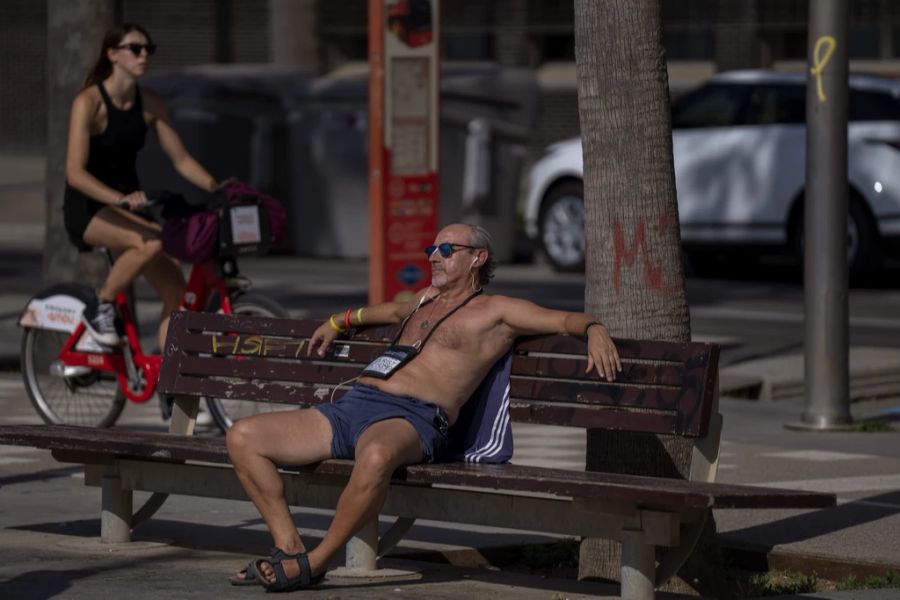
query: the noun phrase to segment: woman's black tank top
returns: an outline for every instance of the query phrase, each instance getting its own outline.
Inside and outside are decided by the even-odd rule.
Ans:
[[[130,109],[123,111],[114,106],[101,82],[97,86],[106,108],[107,116],[107,126],[103,132],[90,138],[89,154],[86,169],[89,173],[108,186],[124,194],[140,190],[136,167],[137,154],[144,144],[148,127],[144,119],[140,89],[136,87],[134,104]],[[65,225],[71,239],[80,247],[84,245],[81,237],[90,219],[105,205],[70,186],[67,181],[64,201]]]

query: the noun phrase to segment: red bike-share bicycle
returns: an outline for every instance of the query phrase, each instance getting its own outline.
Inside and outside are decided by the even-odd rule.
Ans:
[[[95,294],[88,286],[76,283],[60,283],[41,291],[31,298],[18,322],[24,329],[21,354],[21,367],[26,389],[32,403],[45,423],[109,427],[115,423],[128,400],[137,403],[148,402],[155,394],[162,355],[145,353],[141,347],[136,320],[130,309],[124,293],[120,293],[115,302],[122,325],[123,343],[116,347],[104,346],[96,341],[81,321],[81,313]],[[263,295],[249,292],[252,284],[249,279],[239,274],[237,258],[242,251],[241,244],[219,244],[216,254],[209,260],[192,265],[181,303],[181,310],[214,310],[229,314],[284,317],[289,315],[277,302]],[[254,410],[253,405],[222,399],[206,398],[207,408],[221,431],[226,431],[241,415],[241,410]],[[232,211],[227,207],[218,211],[220,221],[231,217],[230,226],[234,223]],[[103,248],[108,265],[112,266],[112,254]],[[247,211],[244,205],[240,216],[246,227]]]

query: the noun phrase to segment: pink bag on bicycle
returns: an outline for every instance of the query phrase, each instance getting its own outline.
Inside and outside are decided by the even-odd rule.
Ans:
[[[218,211],[203,210],[195,213],[168,217],[163,225],[161,239],[164,251],[171,256],[183,261],[193,263],[201,263],[211,259],[215,255],[218,243],[219,225]]]
[[[163,211],[164,222],[161,236],[164,251],[171,256],[190,263],[200,263],[209,260],[221,252],[227,255],[236,252],[254,251],[263,253],[283,238],[287,227],[287,213],[280,201],[242,182],[234,182],[222,189],[207,207],[200,207],[187,204],[182,196],[174,195],[165,201]],[[262,238],[254,244],[237,247],[233,239],[228,214],[231,209],[243,205],[257,205],[264,219],[259,232]]]

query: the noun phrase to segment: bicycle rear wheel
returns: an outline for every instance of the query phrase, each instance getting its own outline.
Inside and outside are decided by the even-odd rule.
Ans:
[[[23,335],[21,355],[21,368],[26,390],[31,402],[44,422],[51,424],[76,425],[98,427],[110,427],[116,422],[124,407],[126,399],[114,373],[94,370],[71,376],[58,375],[51,372],[51,365],[58,360],[59,354],[71,334],[52,330],[28,328]]]
[[[239,419],[256,414],[284,410],[296,410],[296,406],[273,403],[241,401],[221,398],[206,398],[207,407],[217,426],[225,433]],[[289,317],[289,312],[273,300],[263,295],[252,293],[246,293],[232,298],[232,305],[233,313],[239,315],[278,317]]]

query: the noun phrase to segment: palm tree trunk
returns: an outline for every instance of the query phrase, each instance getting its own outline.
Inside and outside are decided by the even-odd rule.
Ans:
[[[118,0],[80,0],[76,2],[52,1],[47,4],[48,83],[47,88],[48,126],[46,180],[46,219],[45,250],[43,258],[43,278],[46,283],[68,280],[83,281],[96,286],[105,278],[106,268],[100,255],[80,255],[69,242],[64,228],[62,210],[65,180],[65,167],[69,114],[71,103],[81,87],[88,71],[97,60],[104,33],[114,24]]]
[[[659,0],[575,0],[575,30],[578,95],[584,162],[586,261],[586,309],[606,324],[614,337],[678,341],[690,341],[690,320],[685,292],[673,162],[667,70],[662,41]],[[588,470],[687,478],[692,446],[691,442],[667,437],[592,430],[588,431],[587,466]],[[599,577],[617,580],[620,551],[619,543],[592,539],[583,543],[579,577]]]

